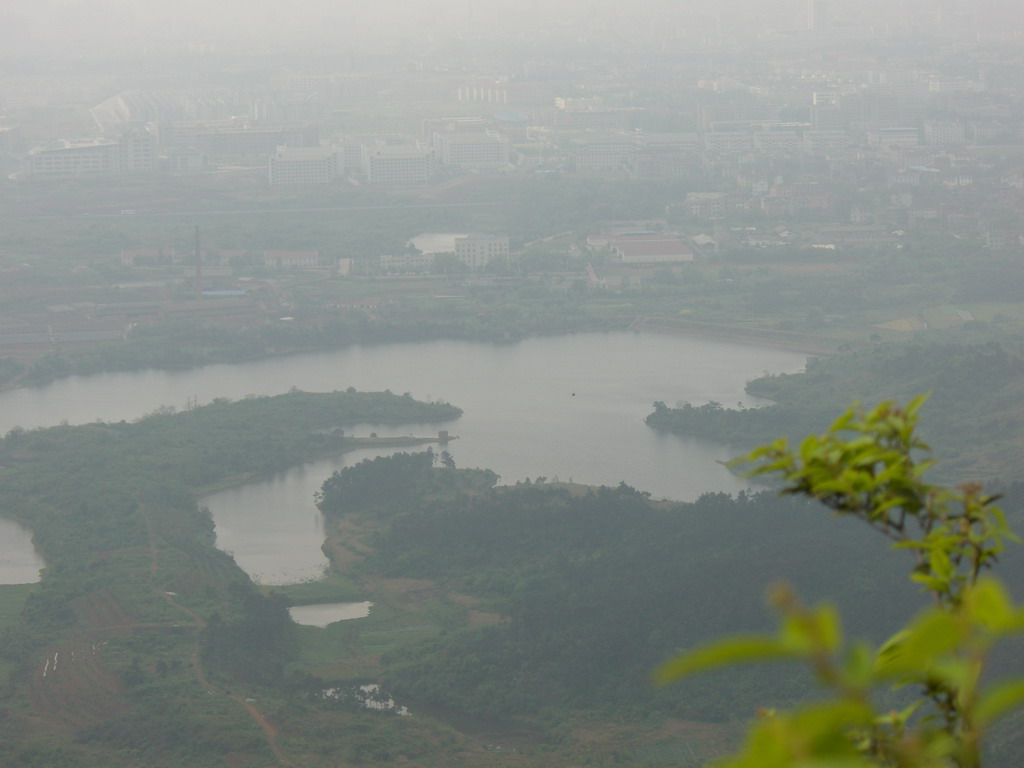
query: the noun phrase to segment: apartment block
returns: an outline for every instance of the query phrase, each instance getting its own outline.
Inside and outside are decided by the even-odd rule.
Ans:
[[[475,270],[497,260],[507,260],[509,256],[509,239],[507,235],[482,234],[470,234],[455,237],[455,254],[458,260]]]
[[[369,184],[396,186],[414,186],[428,183],[432,175],[432,161],[431,152],[420,144],[393,145],[376,144],[363,147],[363,172]]]
[[[624,133],[613,133],[609,134],[593,134],[574,141],[574,154],[577,170],[583,172],[595,172],[624,171],[632,168],[634,154],[637,149],[637,142],[634,134]]]
[[[503,168],[509,164],[509,143],[506,138],[493,131],[457,131],[434,133],[434,155],[440,163],[447,166],[470,169]]]
[[[300,148],[278,147],[276,153],[270,157],[268,165],[269,179],[271,185],[305,185],[328,184],[338,178],[338,157],[334,148],[326,147],[304,147]]]

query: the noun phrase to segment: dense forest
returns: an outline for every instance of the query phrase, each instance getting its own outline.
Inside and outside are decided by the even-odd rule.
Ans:
[[[781,579],[793,585],[808,601],[835,600],[852,632],[876,642],[887,636],[926,599],[903,578],[910,555],[881,550],[868,531],[851,521],[837,520],[817,505],[762,492],[738,495],[708,494],[691,504],[652,503],[645,494],[629,487],[591,489],[535,484],[452,493],[451,470],[431,469],[431,456],[414,454],[364,462],[335,474],[324,486],[321,505],[333,518],[363,518],[372,530],[373,549],[360,566],[362,573],[432,581],[474,596],[503,619],[487,627],[463,627],[383,656],[383,678],[396,697],[449,711],[551,724],[580,717],[581,712],[614,721],[668,718],[724,721],[752,715],[759,706],[780,706],[809,697],[808,678],[790,666],[732,670],[703,677],[678,688],[657,688],[651,684],[651,670],[673,653],[727,633],[764,631],[771,622],[764,603],[764,587]],[[420,497],[410,505],[408,486],[366,497],[367,482],[384,480],[419,477]],[[1008,580],[1024,575],[1022,557],[1010,557]]]

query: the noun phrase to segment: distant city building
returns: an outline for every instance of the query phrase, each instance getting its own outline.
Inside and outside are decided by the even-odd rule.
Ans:
[[[581,172],[627,171],[632,167],[634,154],[637,149],[637,140],[634,134],[624,133],[605,133],[588,135],[573,142],[576,169]]]
[[[676,178],[686,175],[691,169],[691,156],[671,147],[653,146],[646,146],[634,149],[631,159],[631,174],[633,178],[642,179]]]
[[[466,132],[438,132],[433,135],[435,156],[439,162],[446,166],[468,169],[489,169],[506,167],[509,163],[509,143],[506,138],[493,131],[478,131]]]
[[[871,143],[882,148],[888,148],[912,146],[917,146],[920,142],[920,133],[916,127],[891,127],[889,128],[881,128],[871,132],[869,138]]]
[[[507,261],[509,257],[509,239],[507,235],[480,234],[468,234],[455,237],[455,254],[458,260],[472,269],[476,270],[494,261]]]
[[[24,170],[27,174],[35,176],[55,176],[113,174],[117,172],[118,156],[118,148],[115,142],[105,139],[79,140],[62,140],[57,146],[39,147],[32,149],[24,162]]]
[[[742,124],[759,123],[777,121],[779,117],[780,109],[778,105],[761,100],[753,101],[742,100],[715,104],[705,104],[700,106],[698,114],[701,128],[705,131],[727,130],[722,125],[738,126]]]
[[[384,272],[393,273],[426,272],[432,269],[436,259],[436,254],[432,253],[413,252],[391,255],[379,255],[379,265]]]
[[[148,172],[155,170],[157,166],[157,142],[155,132],[155,126],[133,126],[125,129],[117,139],[117,148],[118,156],[117,171],[121,173]]]
[[[753,146],[753,138],[750,133],[737,131],[726,132],[716,131],[710,131],[704,135],[704,147],[707,152],[714,154],[738,154],[750,151]]]
[[[798,154],[802,146],[801,136],[796,131],[788,130],[767,130],[753,133],[754,148],[765,155],[772,156],[789,156]]]
[[[921,183],[921,173],[913,169],[901,169],[890,171],[887,175],[887,187],[898,187],[919,186]]]
[[[289,98],[256,98],[251,101],[251,116],[254,120],[264,123],[276,124],[291,123],[317,123],[323,119],[323,105],[312,98],[287,97]]]
[[[895,243],[899,237],[888,228],[876,225],[862,224],[860,225],[829,225],[821,227],[817,230],[817,237],[820,242],[833,244],[838,247],[873,247]]]
[[[490,127],[490,121],[484,117],[476,116],[457,116],[455,117],[427,118],[421,121],[422,135],[432,142],[434,134],[441,133],[468,132],[484,132]]]
[[[693,250],[674,234],[637,233],[633,234],[622,234],[611,239],[609,245],[614,256],[626,264],[637,265],[652,265],[691,262],[694,257]]]
[[[581,130],[585,129],[596,130],[630,130],[635,117],[644,110],[633,108],[605,108],[600,97],[580,98],[559,97],[554,100],[553,125],[559,128]]]
[[[655,133],[638,135],[636,145],[630,160],[632,177],[642,179],[670,178],[683,176],[692,170],[692,166],[696,159],[700,145],[700,136],[695,133]]]
[[[525,142],[529,140],[529,129],[531,122],[530,116],[526,114],[513,112],[499,112],[494,115],[493,130],[511,142]]]
[[[337,179],[338,175],[337,153],[333,147],[304,147],[300,148],[278,147],[276,153],[270,157],[268,165],[269,181],[271,185],[306,185],[327,184]]]
[[[684,211],[689,215],[696,218],[717,218],[722,217],[728,212],[726,194],[719,192],[699,192],[687,194],[683,204]]]
[[[273,126],[257,125],[247,120],[223,120],[219,121],[174,121],[160,125],[160,141],[165,150],[173,147],[194,148],[211,157],[225,156],[234,157],[268,156],[276,152],[278,146],[299,147],[319,147],[319,128],[313,124],[290,126]]]
[[[315,268],[320,266],[319,251],[314,250],[310,251],[264,251],[263,260],[265,266],[278,269]]]
[[[403,186],[422,185],[428,183],[432,175],[432,160],[430,151],[417,143],[402,145],[381,145],[363,146],[363,173],[368,183],[376,185]]]
[[[43,176],[98,175],[149,172],[157,168],[156,138],[150,126],[134,126],[125,129],[115,138],[102,138],[78,140],[62,140],[52,145],[33,148],[24,160],[23,168],[28,175]]]
[[[174,262],[176,258],[175,250],[171,248],[165,249],[139,249],[121,250],[119,256],[120,263],[125,266],[130,266],[149,265]]]
[[[595,109],[601,109],[604,107],[602,98],[597,96],[581,98],[560,97],[554,98],[554,105],[556,109],[568,111],[587,111]]]
[[[461,102],[480,102],[493,104],[506,105],[510,104],[510,96],[507,84],[491,81],[481,81],[461,86],[457,89],[457,99]]]
[[[803,150],[808,154],[824,156],[840,150],[848,149],[851,144],[851,137],[843,130],[809,130],[803,132],[802,141]]]
[[[925,144],[933,146],[962,145],[966,143],[966,126],[960,121],[945,120],[939,121],[924,121],[924,134]]]
[[[337,154],[338,171],[340,175],[362,175],[364,171],[364,154],[367,147],[386,146],[407,146],[409,140],[397,134],[377,134],[367,135],[358,135],[346,136],[336,148]]]

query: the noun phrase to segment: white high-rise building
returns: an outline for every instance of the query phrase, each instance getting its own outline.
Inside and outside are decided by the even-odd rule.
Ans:
[[[25,173],[34,176],[62,176],[115,174],[118,167],[118,144],[108,140],[85,140],[81,141],[63,140],[55,146],[37,147],[30,151],[23,164]]]
[[[23,168],[27,174],[35,176],[105,175],[154,171],[157,166],[156,138],[151,126],[139,126],[128,127],[116,139],[100,138],[77,140],[61,140],[53,144],[32,149],[23,161]]]
[[[157,144],[155,132],[151,126],[135,126],[126,129],[120,136],[118,140],[118,171],[122,173],[145,172],[156,170],[157,165]]]
[[[330,147],[285,147],[278,147],[276,153],[269,158],[269,180],[271,185],[295,185],[328,184],[338,177],[337,151]]]
[[[431,152],[417,143],[402,145],[363,145],[363,171],[368,183],[377,185],[410,186],[428,184],[432,174]]]

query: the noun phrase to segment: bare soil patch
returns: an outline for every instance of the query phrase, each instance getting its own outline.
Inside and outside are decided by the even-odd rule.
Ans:
[[[876,327],[899,331],[910,332],[924,330],[926,326],[920,318],[914,317],[907,317],[876,324]]]

